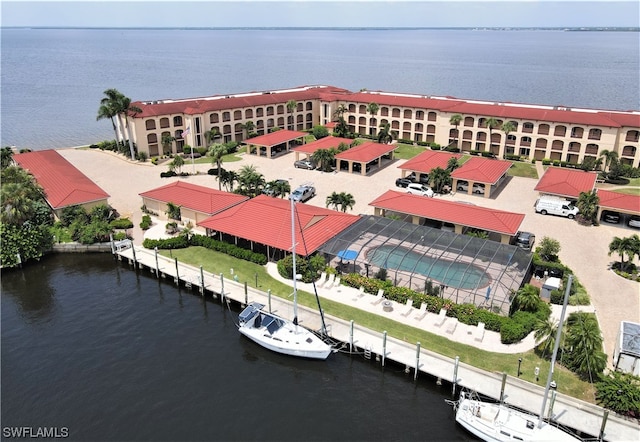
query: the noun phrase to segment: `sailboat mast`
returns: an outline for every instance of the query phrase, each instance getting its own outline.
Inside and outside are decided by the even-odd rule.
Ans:
[[[298,326],[297,303],[297,278],[296,255],[296,248],[295,225],[295,218],[294,214],[295,208],[295,204],[293,198],[290,198],[291,210],[291,240],[292,244],[291,248],[292,254],[293,280],[294,307],[294,316],[293,321],[294,325]]]
[[[542,427],[544,413],[546,407],[547,397],[550,389],[550,385],[553,377],[554,368],[561,339],[565,313],[568,303],[570,290],[572,284],[573,276],[569,274],[563,301],[563,305],[556,334],[556,339],[554,345],[549,372],[542,403],[541,411],[539,417],[538,428]]]

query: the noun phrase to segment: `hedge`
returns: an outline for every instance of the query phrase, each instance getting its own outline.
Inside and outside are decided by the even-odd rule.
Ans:
[[[265,265],[268,261],[265,255],[224,242],[213,239],[213,238],[202,235],[193,235],[190,240],[190,245],[197,246],[201,246],[211,250],[217,251],[241,259],[261,265]]]
[[[119,218],[121,219],[117,219],[110,222],[111,227],[115,229],[128,229],[133,228],[133,223],[130,219],[126,218]]]

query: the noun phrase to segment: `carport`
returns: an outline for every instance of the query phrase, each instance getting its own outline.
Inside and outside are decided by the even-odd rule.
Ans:
[[[487,208],[453,201],[449,201],[432,198],[428,199],[421,196],[390,190],[368,204],[374,207],[374,214],[383,217],[389,212],[408,216],[413,224],[425,225],[430,221],[453,224],[455,228],[455,233],[463,234],[468,228],[488,232],[491,239],[495,239],[503,244],[509,244],[518,231],[526,215],[522,214]]]
[[[393,161],[393,153],[398,146],[393,144],[384,144],[372,142],[366,142],[362,144],[340,153],[335,156],[337,170],[346,170],[350,173],[359,171],[361,175],[366,175],[373,165],[377,170],[381,169],[384,157],[388,156],[387,162]]]
[[[549,167],[545,172],[534,189],[542,194],[553,195],[573,200],[577,200],[581,192],[590,192],[594,189],[597,177],[597,173],[573,169],[569,169],[557,167]]]
[[[452,172],[451,176],[453,181],[452,188],[457,190],[459,182],[464,181],[468,182],[467,194],[474,194],[473,190],[474,184],[479,184],[484,187],[484,198],[490,198],[493,191],[497,190],[506,178],[508,171],[512,164],[510,161],[491,159],[479,157],[472,157],[460,167]]]
[[[252,138],[245,141],[246,151],[247,154],[255,154],[259,156],[265,155],[266,157],[271,158],[277,154],[283,152],[289,152],[291,148],[300,145],[304,144],[304,138],[307,134],[303,132],[287,130],[278,130],[268,134]]]
[[[350,147],[354,140],[346,138],[328,136],[318,140],[292,148],[291,150],[295,152],[295,159],[296,161],[300,160],[300,156],[304,154],[305,159],[309,159],[317,150],[324,149],[337,149],[341,143],[343,143]]]
[[[615,192],[602,189],[598,189],[597,194],[600,200],[596,219],[600,219],[602,215],[603,210],[614,211],[623,214],[640,216],[640,196]]]
[[[418,155],[397,167],[402,170],[402,177],[404,178],[412,173],[415,173],[418,180],[422,174],[428,175],[433,169],[439,167],[442,169],[446,169],[451,158],[459,159],[462,155],[458,154],[453,154],[448,152],[427,150],[426,151]]]

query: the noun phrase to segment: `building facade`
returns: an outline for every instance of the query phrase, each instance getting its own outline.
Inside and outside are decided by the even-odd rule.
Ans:
[[[590,157],[596,159],[604,150],[617,152],[621,162],[640,167],[640,111],[615,111],[465,100],[454,98],[366,91],[354,92],[330,86],[305,86],[299,88],[190,99],[135,102],[142,112],[128,117],[134,141],[139,151],[151,156],[181,152],[185,145],[202,148],[215,142],[244,141],[249,133],[265,134],[276,128],[302,131],[333,122],[341,114],[354,134],[374,136],[387,124],[398,139],[416,143],[435,143],[441,146],[458,146],[462,152],[477,151],[490,152],[500,158],[513,155],[532,160],[548,159],[578,164]]]

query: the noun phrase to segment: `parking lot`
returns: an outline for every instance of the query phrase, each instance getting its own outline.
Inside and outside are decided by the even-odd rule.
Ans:
[[[620,258],[616,255],[608,256],[608,247],[613,238],[629,236],[640,232],[623,224],[603,223],[599,226],[583,226],[567,218],[536,214],[533,207],[539,194],[533,190],[538,180],[511,176],[504,186],[490,198],[458,192],[434,198],[471,203],[475,205],[526,214],[520,229],[535,233],[537,244],[546,235],[561,242],[560,257],[565,264],[572,268],[591,296],[604,336],[606,354],[611,357],[621,320],[640,322],[640,293],[638,283],[623,279],[610,270],[610,265]],[[395,186],[395,180],[402,175],[398,167],[405,160],[397,160],[366,176],[341,172],[326,173],[313,170],[298,169],[294,167],[295,154],[289,153],[273,159],[251,155],[243,155],[242,161],[223,163],[223,167],[236,171],[246,164],[253,164],[266,180],[287,179],[293,190],[304,183],[312,183],[317,194],[306,203],[326,208],[326,198],[333,192],[346,192],[353,195],[355,203],[351,214],[373,214],[373,208],[367,204],[389,189],[405,191]],[[114,154],[95,150],[64,149],[59,151],[68,160],[111,195],[110,203],[123,214],[130,215],[137,227],[141,217],[139,193],[167,184],[168,180],[159,178],[162,167],[129,162]],[[196,184],[217,188],[218,184],[215,178],[206,174],[211,164],[186,165],[182,169],[188,172],[198,171],[199,175],[180,178]],[[136,243],[142,243],[142,232],[138,230],[134,232]],[[431,199],[425,197],[425,205]]]

